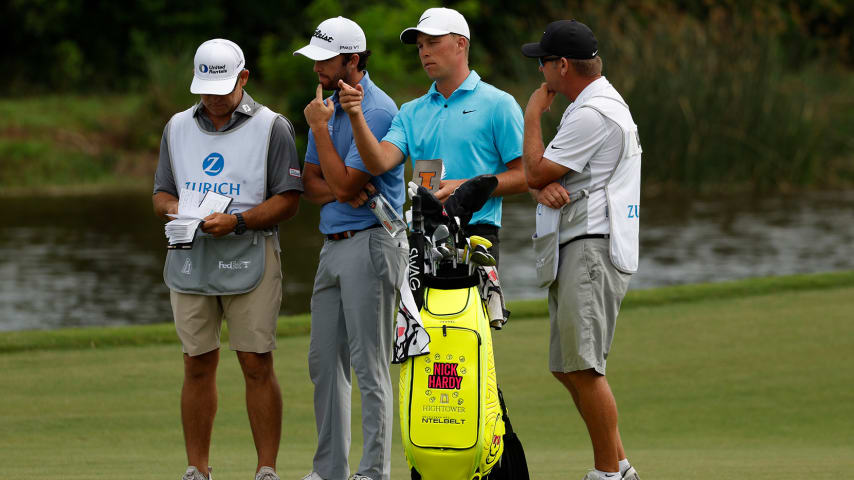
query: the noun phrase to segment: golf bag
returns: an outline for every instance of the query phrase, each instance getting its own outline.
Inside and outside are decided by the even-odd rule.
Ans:
[[[479,251],[479,256],[472,256],[472,243],[465,236],[465,227],[473,212],[480,209],[497,184],[495,177],[477,177],[462,185],[443,206],[422,186],[413,194],[413,225],[410,246],[423,251],[414,256],[422,264],[411,264],[410,281],[417,273],[418,279],[412,292],[419,310],[421,326],[429,335],[429,354],[406,357],[401,363],[399,393],[401,436],[412,479],[437,480],[515,479],[528,480],[527,466],[521,444],[510,426],[502,394],[498,388],[490,324],[499,329],[509,313],[503,307],[503,297],[497,310],[502,321],[495,320],[496,309],[488,310],[484,297],[484,280],[493,275],[497,286],[497,273],[487,265],[491,256],[485,248]],[[473,259],[483,263],[475,265]]]

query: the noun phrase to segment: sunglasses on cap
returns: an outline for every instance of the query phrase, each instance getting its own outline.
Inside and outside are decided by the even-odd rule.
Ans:
[[[540,67],[542,67],[548,62],[560,59],[564,57],[556,56],[551,56],[547,57],[539,57],[538,59],[538,63]]]

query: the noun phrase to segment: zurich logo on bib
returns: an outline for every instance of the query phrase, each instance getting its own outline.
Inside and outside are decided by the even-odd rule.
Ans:
[[[203,165],[202,165],[204,173],[210,176],[215,176],[219,174],[223,171],[224,165],[224,159],[222,155],[218,153],[214,152],[206,157],[203,161]]]

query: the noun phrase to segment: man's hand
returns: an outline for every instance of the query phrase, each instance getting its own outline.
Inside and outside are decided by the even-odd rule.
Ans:
[[[232,232],[233,232],[237,224],[237,216],[230,214],[218,213],[214,213],[204,218],[204,222],[200,225],[203,232],[213,235],[215,237],[220,237]]]
[[[354,208],[358,208],[363,205],[367,202],[368,198],[377,192],[376,188],[369,182],[368,182],[358,194],[351,200],[347,202],[350,206]]]
[[[532,93],[527,104],[525,114],[534,114],[538,117],[542,115],[544,112],[549,110],[556,94],[556,91],[549,90],[546,83],[542,83],[541,86]]]
[[[548,184],[537,193],[536,200],[537,202],[554,209],[559,209],[564,205],[570,203],[570,197],[568,192],[557,182],[553,182]]]
[[[330,98],[324,101],[323,96],[322,85],[318,84],[316,92],[316,97],[305,107],[304,112],[305,117],[309,126],[312,130],[323,129],[327,128],[328,123],[334,112],[334,105]]]
[[[338,84],[339,88],[339,102],[343,110],[349,114],[347,115],[356,115],[361,113],[361,104],[364,93],[362,86],[358,83],[355,88],[352,87],[342,80],[339,80]]]
[[[441,180],[439,190],[434,193],[435,197],[441,202],[444,203],[451,194],[463,183],[468,180],[464,179],[459,180]]]

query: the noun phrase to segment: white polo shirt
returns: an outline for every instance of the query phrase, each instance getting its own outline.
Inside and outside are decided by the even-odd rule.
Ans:
[[[545,149],[544,158],[572,170],[560,179],[561,184],[571,193],[603,184],[614,169],[622,152],[623,134],[618,124],[591,108],[578,108],[597,93],[610,86],[604,75],[588,85],[567,108],[563,115],[556,135]],[[591,192],[589,197],[579,199],[575,214],[568,223],[560,226],[559,242],[563,243],[579,235],[592,234],[610,234],[610,228],[607,216],[607,200],[604,190],[599,189]]]

